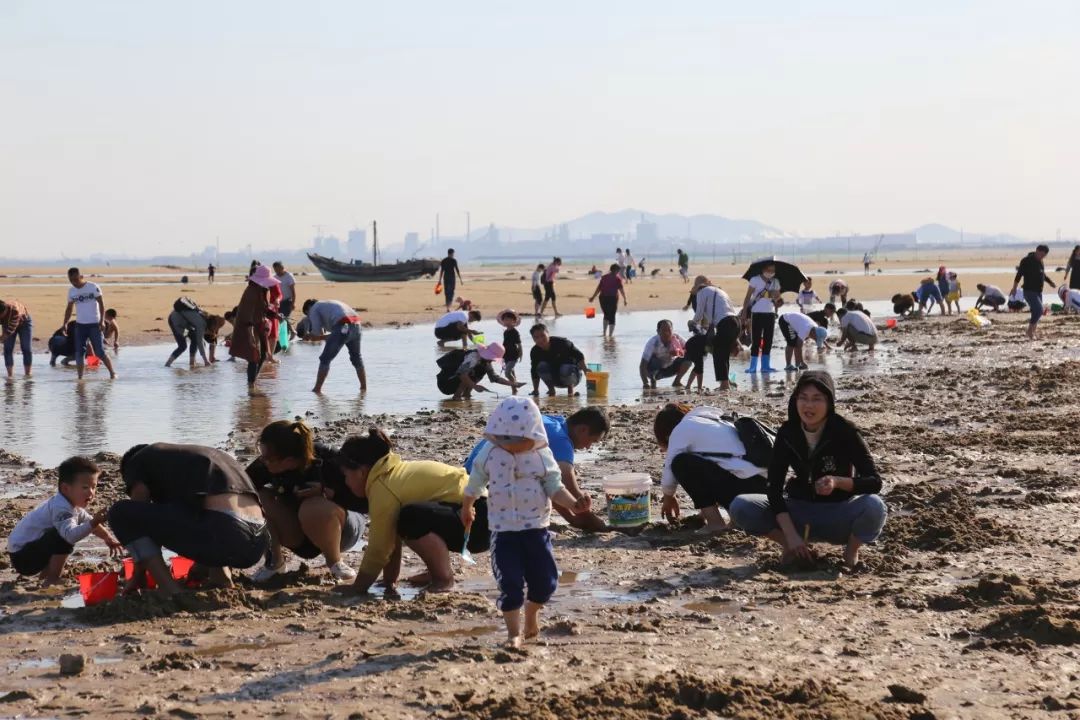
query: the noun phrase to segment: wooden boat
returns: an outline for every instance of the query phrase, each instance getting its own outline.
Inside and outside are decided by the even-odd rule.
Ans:
[[[415,259],[397,262],[393,264],[375,264],[356,261],[341,261],[308,252],[308,257],[326,280],[334,282],[394,282],[411,280],[423,276],[433,276],[438,272],[440,265],[439,261],[431,258]]]

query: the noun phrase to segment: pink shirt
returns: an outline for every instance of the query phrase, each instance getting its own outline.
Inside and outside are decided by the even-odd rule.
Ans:
[[[544,282],[553,282],[560,269],[556,264],[552,263],[553,264],[548,265],[544,272],[543,278]]]

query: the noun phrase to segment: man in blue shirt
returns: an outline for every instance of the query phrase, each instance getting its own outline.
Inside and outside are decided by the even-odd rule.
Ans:
[[[574,467],[575,449],[585,450],[603,439],[611,428],[604,409],[591,405],[567,417],[547,415],[543,416],[544,429],[548,440],[548,445],[561,471],[563,485],[575,499],[585,496],[578,484]],[[609,529],[603,519],[591,511],[575,514],[570,513],[556,504],[555,509],[575,528],[596,532]],[[472,450],[463,465],[467,472],[471,472],[473,462],[488,440],[481,440]]]

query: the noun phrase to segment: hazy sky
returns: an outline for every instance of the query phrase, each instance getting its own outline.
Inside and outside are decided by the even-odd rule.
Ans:
[[[427,237],[439,211],[444,234],[462,233],[467,209],[474,227],[490,222],[517,227],[542,226],[596,209],[642,208],[657,212],[710,213],[760,220],[800,234],[899,231],[927,222],[1029,236],[1080,235],[1080,3],[1070,0],[732,2],[721,1],[359,2],[1,0],[0,13],[0,255],[35,256],[110,251],[150,253],[197,251],[220,235],[223,248],[300,246],[319,223],[338,234],[378,218],[382,237],[396,244],[408,229]]]

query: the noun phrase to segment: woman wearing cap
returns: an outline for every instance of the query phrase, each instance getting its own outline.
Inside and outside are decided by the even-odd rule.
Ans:
[[[248,282],[235,313],[234,328],[229,353],[233,357],[247,361],[247,378],[249,387],[253,387],[257,376],[264,362],[271,353],[268,336],[269,289],[280,283],[273,275],[269,267],[259,264],[248,278]]]
[[[776,321],[776,302],[780,297],[780,284],[776,277],[775,265],[767,264],[762,266],[759,274],[750,278],[743,304],[742,316],[744,323],[749,323],[751,334],[750,365],[746,372],[751,373],[758,372],[760,355],[760,373],[773,373],[770,362],[770,357]]]
[[[729,375],[730,357],[739,353],[739,325],[736,312],[730,298],[726,292],[712,285],[711,281],[705,276],[696,276],[692,295],[696,303],[696,310],[692,325],[702,333],[687,341],[686,357],[695,364],[691,379],[696,375],[700,390],[703,375],[704,354],[708,349],[711,334],[711,349],[716,380],[720,383],[720,390],[729,390],[731,386]]]
[[[815,556],[806,542],[813,540],[846,546],[843,555],[845,566],[853,569],[858,565],[860,547],[877,539],[885,523],[887,510],[880,496],[882,482],[866,444],[855,426],[835,412],[835,388],[831,375],[822,371],[809,371],[800,376],[789,401],[788,419],[778,431],[769,468],[767,494],[743,495],[731,502],[730,513],[735,524],[750,534],[767,537],[783,546],[785,560],[797,559],[810,560]]]
[[[472,391],[486,392],[487,388],[478,383],[485,375],[492,383],[509,386],[514,391],[525,384],[508,380],[496,374],[492,363],[505,355],[504,347],[498,343],[491,344],[466,351],[452,351],[439,360],[441,370],[437,378],[438,387],[443,394],[451,395],[453,400],[470,399]]]
[[[504,353],[503,358],[503,371],[506,378],[512,382],[516,382],[515,366],[523,356],[523,347],[521,337],[517,329],[521,321],[517,313],[512,309],[506,308],[497,315],[497,322],[504,327],[503,342]]]
[[[408,546],[423,560],[427,569],[428,591],[447,592],[454,584],[449,552],[460,553],[465,546],[465,529],[459,517],[469,474],[462,468],[431,461],[406,461],[392,451],[392,443],[381,430],[372,427],[366,435],[349,437],[340,449],[338,460],[348,487],[356,496],[367,499],[369,508],[368,543],[351,590],[359,594],[365,594],[381,573],[388,594],[392,594],[400,573],[402,544]],[[473,553],[486,552],[490,543],[486,499],[481,497],[475,503],[476,516],[470,531],[468,549]]]
[[[618,263],[613,263],[609,269],[609,273],[601,277],[596,288],[589,301],[593,301],[599,296],[600,305],[603,313],[603,336],[608,337],[613,337],[615,327],[619,296],[622,295],[624,307],[627,303],[623,280],[620,274],[621,269]]]
[[[259,457],[247,467],[247,474],[257,488],[267,519],[272,540],[266,562],[251,578],[258,583],[266,582],[285,568],[284,547],[305,561],[323,555],[328,571],[338,581],[354,580],[356,573],[342,558],[342,553],[355,546],[361,538],[366,523],[362,513],[367,513],[367,502],[350,491],[336,462],[336,453],[328,447],[315,444],[311,429],[304,422],[275,421],[264,427],[259,436]]]

